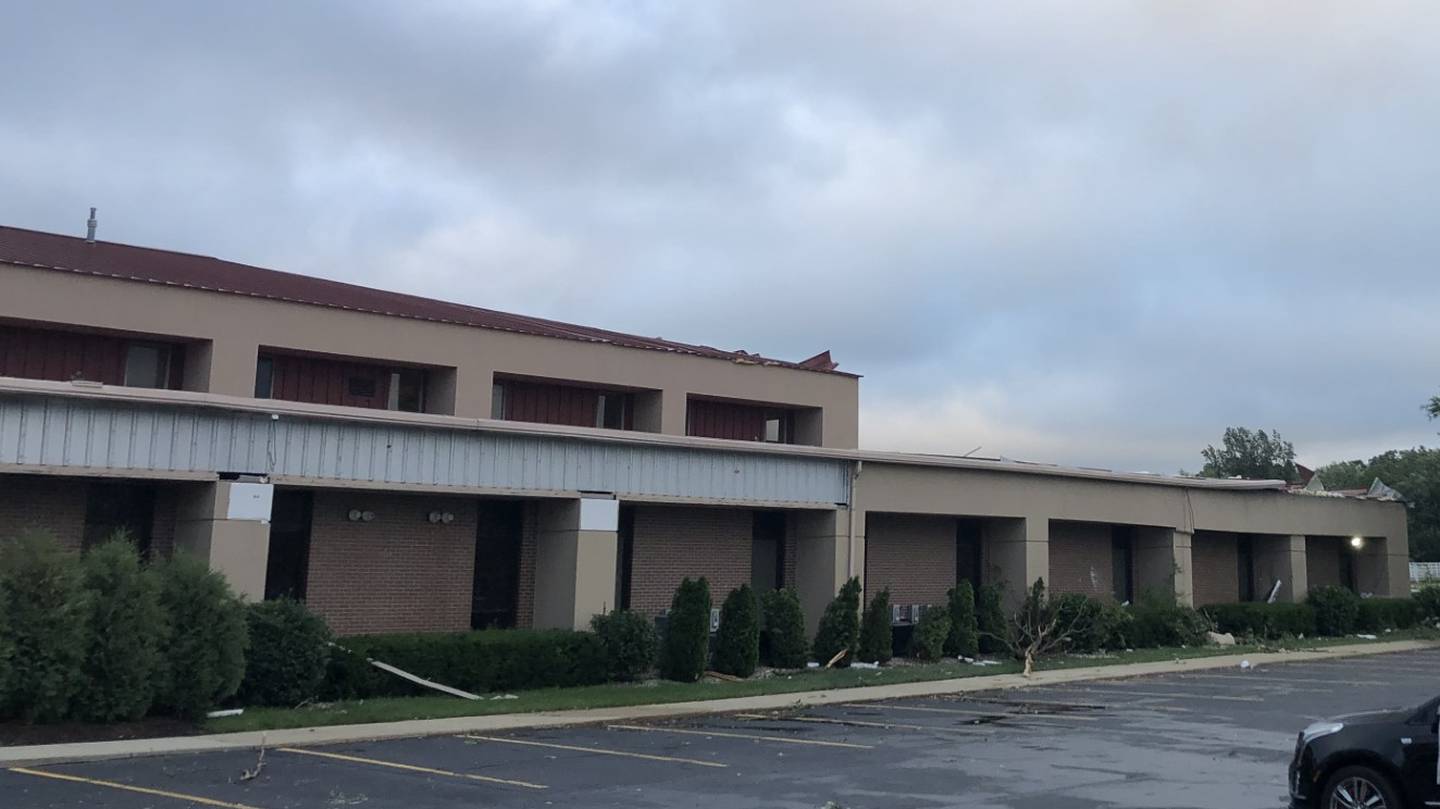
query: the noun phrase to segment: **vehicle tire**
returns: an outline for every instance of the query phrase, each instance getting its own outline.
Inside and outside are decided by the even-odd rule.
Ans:
[[[1320,809],[1405,809],[1400,795],[1387,776],[1375,769],[1367,766],[1347,766],[1338,770],[1328,778],[1317,804]]]

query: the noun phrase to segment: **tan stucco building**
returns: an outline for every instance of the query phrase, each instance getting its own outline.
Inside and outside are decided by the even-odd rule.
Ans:
[[[1407,593],[1405,511],[1400,502],[1290,492],[1281,482],[1200,480],[974,459],[861,451],[858,447],[858,376],[840,371],[826,352],[795,362],[500,313],[176,253],[0,227],[0,536],[37,526],[79,549],[122,526],[152,555],[183,549],[203,555],[249,598],[300,595],[343,633],[464,629],[485,626],[584,626],[595,612],[622,606],[658,614],[683,576],[706,575],[719,593],[741,583],[798,587],[812,621],[848,575],[890,590],[897,605],[935,603],[959,579],[1007,583],[1012,594],[1042,576],[1057,590],[1128,599],[1147,589],[1164,590],[1185,604],[1302,596],[1310,585],[1340,584],[1383,596]]]

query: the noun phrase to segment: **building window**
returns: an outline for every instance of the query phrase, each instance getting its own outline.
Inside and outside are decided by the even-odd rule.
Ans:
[[[1238,600],[1242,602],[1256,601],[1258,594],[1254,574],[1254,547],[1252,535],[1242,534],[1237,539],[1237,566]],[[1268,592],[1263,595],[1268,598]]]
[[[601,428],[614,429],[626,429],[631,398],[629,394],[611,392],[599,394],[596,411],[596,426]]]
[[[1132,534],[1128,527],[1115,526],[1112,530],[1112,590],[1114,599],[1122,604],[1134,601],[1134,590],[1132,556],[1133,551]]]
[[[124,386],[148,388],[165,388],[169,376],[170,348],[162,344],[133,342],[126,344]]]
[[[492,397],[491,418],[497,420],[503,420],[506,416],[506,389],[504,385],[500,383],[494,383],[492,386]]]
[[[274,358],[262,356],[258,358],[257,363],[256,377],[254,394],[255,398],[267,399],[272,398],[274,375]]]
[[[425,376],[424,371],[416,369],[404,369],[391,372],[389,395],[387,409],[408,412],[424,412],[424,398]]]

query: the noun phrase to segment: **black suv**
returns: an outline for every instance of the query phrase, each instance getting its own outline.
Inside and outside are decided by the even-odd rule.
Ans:
[[[1440,806],[1440,749],[1437,745],[1437,719],[1440,703],[1440,697],[1416,708],[1346,715],[1310,725],[1300,734],[1289,770],[1289,786],[1293,807],[1308,809],[1415,809]]]

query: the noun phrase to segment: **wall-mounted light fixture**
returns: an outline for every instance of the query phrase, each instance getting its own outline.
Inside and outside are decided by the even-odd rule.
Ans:
[[[357,509],[350,509],[347,515],[350,522],[372,522],[375,518],[375,513],[371,511],[364,511]]]
[[[452,513],[447,511],[440,511],[431,511],[427,516],[428,521],[433,524],[452,524],[456,516]]]
[[[1366,540],[1361,536],[1353,536],[1350,540],[1350,544],[1352,548],[1359,550],[1363,548]]]

